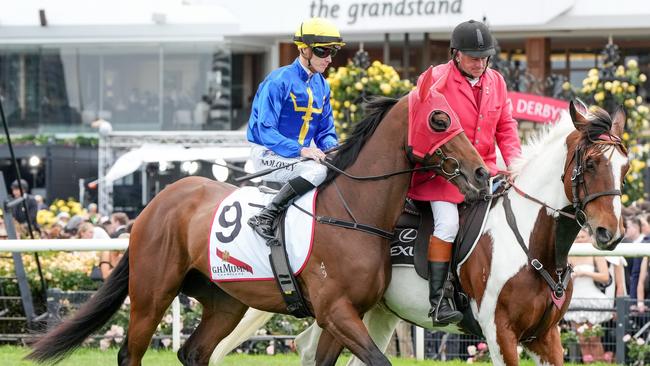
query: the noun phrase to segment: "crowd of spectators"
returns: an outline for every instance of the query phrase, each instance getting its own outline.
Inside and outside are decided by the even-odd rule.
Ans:
[[[98,206],[92,203],[72,216],[69,212],[61,211],[56,215],[54,221],[44,225],[39,225],[37,221],[38,211],[47,211],[49,207],[43,203],[42,198],[28,195],[28,211],[26,216],[22,206],[16,206],[12,211],[16,230],[19,237],[28,238],[32,235],[37,238],[58,239],[94,239],[129,238],[132,222],[124,212],[115,212],[108,216],[101,216],[98,212]],[[122,251],[103,251],[98,253],[97,270],[97,280],[104,280],[116,265],[122,256]],[[0,220],[0,239],[6,239],[7,235],[4,220]],[[32,224],[32,234],[29,235],[28,218]],[[13,197],[20,197],[19,193],[15,193]],[[32,209],[38,205],[38,210]]]

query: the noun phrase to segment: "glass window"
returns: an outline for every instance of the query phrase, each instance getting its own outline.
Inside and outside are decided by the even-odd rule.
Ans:
[[[163,129],[178,129],[182,130],[195,129],[204,129],[209,125],[210,99],[208,87],[211,64],[211,46],[181,46],[165,45],[163,51]]]
[[[551,54],[551,59],[550,57],[551,64],[551,68],[555,70],[556,69],[565,69],[567,66],[566,58],[566,54],[562,53],[558,53],[560,54]]]
[[[160,98],[161,94],[160,81],[161,66],[160,61],[160,49],[156,46],[144,46],[140,45],[109,48],[103,50],[100,69],[102,97],[100,101],[100,117],[109,120],[117,130],[149,130],[159,128]]]

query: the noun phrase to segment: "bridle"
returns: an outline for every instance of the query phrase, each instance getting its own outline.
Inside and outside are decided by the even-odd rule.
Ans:
[[[571,173],[572,206],[576,212],[574,218],[582,228],[586,225],[586,215],[584,211],[588,203],[600,197],[609,195],[618,196],[622,195],[621,190],[617,189],[589,194],[589,190],[586,182],[584,178],[586,159],[586,150],[593,147],[600,149],[604,151],[610,146],[614,146],[613,152],[618,149],[625,155],[627,155],[627,151],[620,139],[616,136],[609,134],[604,134],[598,137],[598,140],[592,141],[590,145],[584,145],[578,144],[571,159],[567,161],[564,172],[561,177],[561,181],[564,182],[564,178],[567,173],[571,162],[575,161],[575,166]],[[585,194],[584,198],[580,199],[579,195],[580,187]]]

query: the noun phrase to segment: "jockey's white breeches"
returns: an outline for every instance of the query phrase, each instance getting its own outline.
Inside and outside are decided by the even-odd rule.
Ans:
[[[257,145],[253,145],[251,152],[251,157],[255,170],[258,171],[287,165],[285,168],[279,169],[261,178],[267,181],[282,183],[283,184],[292,178],[300,176],[311,183],[315,186],[319,186],[325,179],[327,175],[327,168],[314,160],[309,160],[288,166],[291,164],[300,161],[301,157],[289,158],[283,157],[277,154],[263,146]]]
[[[457,204],[443,201],[430,201],[434,222],[434,227],[433,236],[450,243],[454,241],[459,229],[459,216],[457,206]]]

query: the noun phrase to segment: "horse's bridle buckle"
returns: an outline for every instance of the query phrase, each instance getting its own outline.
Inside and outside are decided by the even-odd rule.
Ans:
[[[530,261],[531,265],[538,271],[540,271],[543,267],[542,263],[537,259],[535,258]]]

